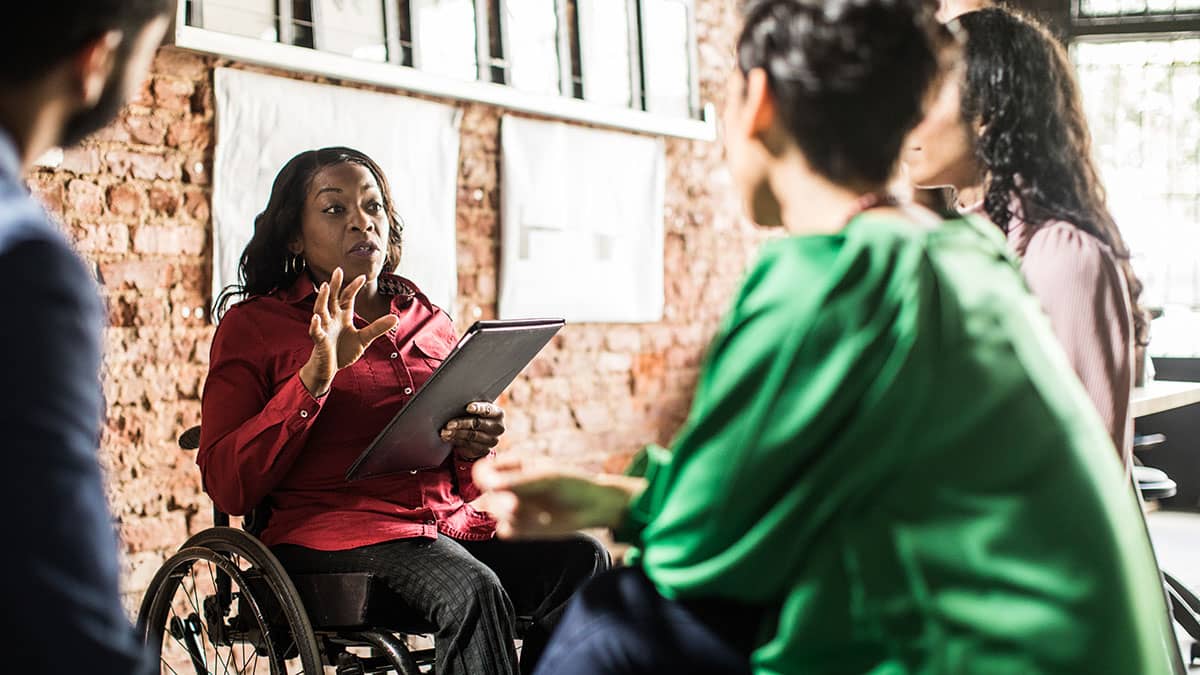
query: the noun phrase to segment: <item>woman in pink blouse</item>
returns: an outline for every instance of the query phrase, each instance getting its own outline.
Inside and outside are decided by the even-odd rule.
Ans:
[[[1070,362],[1100,414],[1126,467],[1130,465],[1132,426],[1129,407],[1135,342],[1145,342],[1146,320],[1136,305],[1142,287],[1130,267],[1128,250],[1106,206],[1104,194],[1091,155],[1089,135],[1072,67],[1062,45],[1039,23],[1006,10],[991,8],[962,14],[956,21],[966,36],[964,65],[950,78],[907,144],[903,160],[911,181],[920,188],[950,187],[955,193],[959,210],[989,217],[1005,234],[1033,293],[1039,298]]]

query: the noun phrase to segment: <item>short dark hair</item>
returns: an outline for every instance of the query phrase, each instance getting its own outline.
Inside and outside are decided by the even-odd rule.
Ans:
[[[743,7],[745,22],[737,44],[737,63],[743,74],[759,67],[764,70],[784,124],[814,170],[838,184],[886,182],[894,170],[905,135],[918,123],[927,91],[939,74],[939,57],[947,42],[946,34],[934,17],[934,3],[924,0],[749,0]]]
[[[128,43],[150,21],[169,12],[173,4],[170,0],[41,0],[22,4],[19,10],[0,24],[0,83],[21,84],[41,76],[87,44],[111,30],[122,30]]]

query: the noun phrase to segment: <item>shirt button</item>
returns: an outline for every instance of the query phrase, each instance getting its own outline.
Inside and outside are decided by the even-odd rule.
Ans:
[[[425,521],[426,525],[430,525],[431,526],[436,524],[436,520],[430,519]]]
[[[309,412],[306,410],[301,410],[299,415],[303,418],[307,418],[309,416]]]
[[[392,352],[390,355],[391,360],[392,359],[394,359],[398,358],[398,354],[397,352]]]
[[[404,390],[404,394],[407,395],[411,395],[413,391],[411,387],[406,387]]]

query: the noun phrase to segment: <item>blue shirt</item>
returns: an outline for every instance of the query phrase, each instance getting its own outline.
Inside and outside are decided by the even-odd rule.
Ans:
[[[22,183],[18,153],[10,137],[0,129],[0,292],[4,296],[0,333],[0,451],[6,470],[0,473],[0,530],[6,549],[0,560],[0,634],[6,644],[21,647],[11,655],[22,673],[66,673],[129,674],[144,668],[142,649],[120,604],[117,544],[97,457],[102,415],[102,396],[99,377],[103,315],[93,277]]]

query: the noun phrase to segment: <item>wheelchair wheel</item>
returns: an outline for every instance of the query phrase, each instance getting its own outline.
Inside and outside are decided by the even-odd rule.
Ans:
[[[175,675],[266,675],[299,674],[320,675],[323,671],[321,655],[313,630],[292,582],[276,558],[260,541],[238,529],[219,527],[203,531],[190,539],[158,570],[142,602],[137,625],[151,653],[159,655],[160,673]]]

